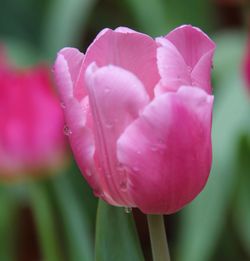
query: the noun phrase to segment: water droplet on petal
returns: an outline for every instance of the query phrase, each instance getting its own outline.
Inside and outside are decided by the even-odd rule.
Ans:
[[[135,172],[139,172],[139,168],[135,166],[131,169]]]
[[[158,141],[161,145],[162,144],[164,143],[164,140],[161,138],[159,138]]]
[[[139,150],[138,150],[135,152],[139,155],[141,155],[141,151]]]
[[[120,189],[124,191],[127,190],[127,183],[124,181],[123,180],[120,184]]]
[[[151,149],[152,152],[155,152],[159,149],[155,146],[152,146]]]
[[[132,212],[132,208],[130,207],[124,207],[124,210],[126,214],[130,214]]]
[[[82,108],[83,112],[86,113],[87,112],[89,108],[88,104],[84,104]]]
[[[104,198],[104,193],[100,190],[97,189],[93,191],[95,196],[98,197],[102,198],[103,196]]]
[[[189,72],[192,72],[192,67],[188,66],[187,69]]]
[[[106,127],[110,129],[113,128],[113,123],[108,123],[107,122]]]
[[[111,175],[109,173],[105,173],[105,175],[107,178],[111,178]]]
[[[67,125],[65,125],[63,130],[65,135],[68,136],[72,134],[72,132]]]
[[[92,174],[90,170],[86,170],[87,177],[88,175],[89,177],[93,175]]]
[[[60,105],[62,109],[65,109],[66,107],[65,103],[63,102],[61,102]]]
[[[108,87],[107,86],[104,90],[104,91],[106,94],[110,92],[112,90]]]

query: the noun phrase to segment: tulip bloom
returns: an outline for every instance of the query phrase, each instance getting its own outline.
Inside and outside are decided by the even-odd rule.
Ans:
[[[54,67],[57,84],[61,99],[65,106],[65,117],[68,128],[69,138],[74,155],[82,173],[94,191],[95,195],[101,198],[110,204],[118,206],[137,207],[145,213],[164,214],[169,214],[177,211],[193,199],[203,188],[209,175],[211,164],[211,121],[213,102],[213,98],[211,94],[210,73],[215,45],[202,31],[197,28],[188,25],[179,27],[164,37],[153,39],[146,35],[121,26],[115,30],[107,29],[102,30],[87,50],[85,55],[74,48],[64,48],[58,54]]]
[[[65,143],[65,138],[62,130],[63,126],[63,114],[58,100],[56,95],[53,91],[48,68],[41,66],[24,70],[19,70],[8,65],[3,53],[0,56],[0,148],[0,176],[7,178],[16,177],[24,173],[38,171],[41,169],[54,167],[62,157],[64,153]]]

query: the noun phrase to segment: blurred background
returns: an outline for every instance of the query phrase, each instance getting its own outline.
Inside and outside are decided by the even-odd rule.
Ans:
[[[16,260],[20,261],[39,260],[93,260],[97,201],[76,166],[67,143],[68,130],[63,123],[62,112],[63,108],[56,95],[51,70],[57,51],[64,46],[74,46],[84,52],[99,31],[105,27],[127,26],[155,37],[166,33],[182,24],[191,24],[199,27],[209,35],[217,44],[212,75],[215,99],[213,126],[213,168],[206,188],[191,204],[178,213],[166,217],[166,227],[172,259],[179,261],[203,261],[222,260],[243,261],[250,260],[250,43],[249,39],[250,27],[250,5],[248,0],[191,0],[187,1],[175,0],[42,0],[0,0],[0,238],[0,261]],[[150,248],[145,217],[138,211],[134,209],[133,214],[135,218],[145,260],[151,260]],[[13,115],[17,112],[32,115],[25,119],[25,123],[37,132],[37,138],[26,132],[24,128]],[[33,147],[39,148],[42,146],[44,153],[35,155]],[[14,126],[15,145],[8,140],[13,130]],[[9,94],[8,89],[13,86],[19,86],[13,92]],[[22,143],[22,133],[30,143]],[[31,99],[36,97],[35,102],[27,103],[27,96]],[[136,260],[127,253],[126,260]],[[41,91],[43,99],[38,100],[37,96]],[[29,89],[34,94],[26,96]],[[49,159],[44,156],[50,150]],[[42,123],[37,123],[38,119],[42,118]],[[32,162],[26,160],[32,156]]]

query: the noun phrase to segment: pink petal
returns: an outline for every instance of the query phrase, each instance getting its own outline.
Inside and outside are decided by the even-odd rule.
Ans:
[[[171,32],[167,35],[166,34],[166,39],[173,43],[173,44],[178,50],[184,59],[187,65],[193,68],[203,55],[215,49],[215,45],[213,41],[204,33],[198,28],[197,27],[193,27],[190,25],[185,25],[177,28]]]
[[[211,73],[212,63],[212,59],[214,52],[214,50],[212,50],[203,55],[194,68],[191,74],[192,81],[192,85],[201,87],[204,90],[208,93],[210,94],[212,93],[211,80]]]
[[[150,96],[153,97],[153,88],[159,80],[159,76],[156,61],[156,49],[157,47],[155,41],[147,35],[136,32],[123,27],[121,27],[114,31],[107,29],[98,36],[88,49],[86,53],[86,58],[83,65],[82,72],[84,72],[90,63],[95,62],[100,67],[111,64],[116,65],[133,73],[142,81]]]
[[[181,87],[177,92],[167,93],[161,95],[154,99],[145,109],[142,115],[126,129],[117,142],[117,154],[118,159],[128,170],[128,189],[135,203],[144,213],[165,214],[169,214],[177,211],[193,199],[203,188],[207,180],[210,171],[211,161],[211,117],[213,100],[213,96],[207,95],[203,90],[193,87]]]
[[[210,83],[212,62],[215,45],[200,29],[190,26],[181,26],[173,31],[164,38],[157,38],[156,40],[160,46],[157,50],[157,62],[159,70],[161,76],[161,80],[155,88],[155,94],[158,95],[167,91],[176,91],[180,86],[184,85],[197,86],[209,93],[211,93],[211,81]]]
[[[78,80],[81,66],[82,62],[84,58],[84,54],[83,54],[76,49],[74,48],[64,48],[58,52],[56,60],[54,66],[54,71],[55,77],[57,84],[59,93],[63,102],[67,102],[68,99],[73,97],[73,90]]]
[[[125,177],[124,174],[124,170],[121,170],[116,158],[116,142],[119,136],[130,123],[139,116],[141,110],[146,106],[149,101],[149,98],[141,82],[135,75],[119,67],[111,65],[99,68],[95,64],[91,64],[86,71],[86,81],[89,94],[91,108],[94,121],[96,152],[95,156],[97,168],[99,169],[99,179],[101,182],[105,200],[112,204],[119,205],[134,205],[126,191],[122,188]]]
[[[160,77],[161,75],[161,80],[155,89],[155,95],[159,95],[167,91],[176,91],[180,86],[185,85],[191,85],[192,81],[191,80],[191,74],[183,58],[179,52],[173,44],[169,41],[163,38],[156,38],[156,42],[160,45],[157,50],[157,64],[159,69]]]
[[[69,136],[70,143],[76,160],[83,174],[95,191],[100,191],[100,189],[93,165],[93,157],[95,148],[93,135],[91,129],[91,115],[88,102],[88,97],[86,96],[79,101],[79,100],[74,97],[74,87],[77,81],[79,84],[79,72],[84,55],[76,49],[72,48],[63,48],[58,54],[54,67],[55,78],[62,101],[62,106],[64,110],[65,120],[66,124],[64,128],[65,134]]]

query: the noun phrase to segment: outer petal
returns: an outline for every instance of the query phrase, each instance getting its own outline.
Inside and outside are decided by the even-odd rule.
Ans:
[[[212,60],[214,52],[214,50],[212,50],[203,55],[194,68],[191,74],[191,76],[192,82],[191,80],[192,85],[196,86],[200,86],[203,89],[208,93],[210,94],[212,93],[211,80],[211,76]]]
[[[215,49],[215,45],[213,41],[204,33],[198,28],[197,27],[193,27],[190,25],[186,25],[179,27],[174,30],[167,35],[166,34],[166,39],[167,39],[173,43],[173,44],[178,50],[184,59],[187,65],[193,68],[197,63],[203,55],[210,51]]]
[[[118,160],[128,168],[129,189],[135,203],[143,212],[157,214],[161,213],[168,214],[175,212],[189,202],[201,191],[207,180],[210,171],[211,161],[211,117],[213,97],[208,95],[202,90],[192,87],[182,87],[175,93],[167,93],[159,96],[147,106],[139,119],[134,122],[126,129],[117,142],[117,150]]]
[[[98,36],[88,49],[86,53],[86,58],[83,65],[82,72],[84,72],[90,63],[95,62],[100,67],[111,64],[116,65],[133,73],[142,81],[150,96],[153,97],[153,88],[159,80],[159,75],[156,63],[156,44],[154,40],[148,36],[123,27],[119,27],[114,31],[107,29]]]
[[[86,96],[79,101],[74,96],[74,87],[77,81],[79,82],[79,75],[81,64],[83,60],[83,55],[77,49],[71,48],[63,48],[58,54],[54,67],[55,78],[62,101],[62,106],[65,112],[65,119],[66,123],[64,131],[69,137],[70,143],[76,160],[83,174],[94,190],[99,192],[100,190],[99,182],[96,177],[93,165],[93,157],[95,148],[93,135],[91,129],[91,116],[88,101],[88,97]]]
[[[136,76],[129,72],[121,68],[110,65],[105,67],[99,68],[94,64],[91,64],[86,72],[86,79],[89,95],[91,108],[94,120],[96,151],[95,157],[98,168],[99,178],[101,181],[105,200],[112,204],[119,205],[128,205],[132,206],[133,204],[124,186],[125,174],[123,169],[120,168],[116,158],[116,143],[117,139],[127,126],[135,119],[139,116],[141,110],[146,106],[149,101],[149,98],[142,84]]]
[[[156,41],[159,45],[157,52],[157,63],[159,71],[161,78],[161,80],[155,89],[155,94],[158,95],[163,93],[167,91],[176,91],[180,86],[185,85],[191,85],[191,78],[190,71],[183,58],[179,52],[173,44],[169,41],[163,38],[157,38]]]
[[[156,95],[169,91],[177,90],[182,85],[198,86],[206,91],[206,92],[211,93],[210,75],[211,73],[212,61],[215,45],[200,29],[186,25],[178,28],[173,31],[164,38],[157,38],[156,40],[160,45],[157,51],[157,62],[160,74],[162,79],[155,90]]]

